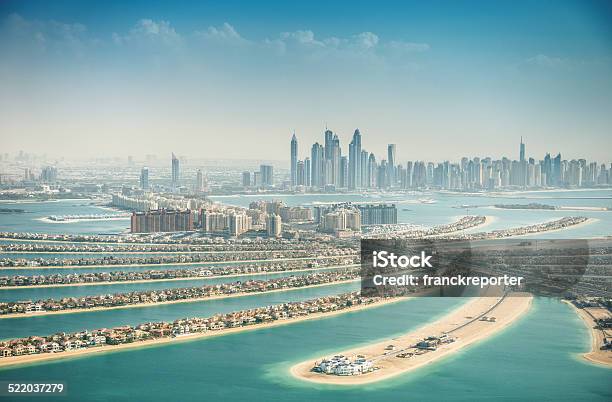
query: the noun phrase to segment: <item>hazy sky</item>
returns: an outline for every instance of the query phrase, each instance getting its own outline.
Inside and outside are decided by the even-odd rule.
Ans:
[[[5,1],[0,1],[0,136],[2,152],[24,151],[68,156],[163,155],[173,152],[195,158],[288,159],[291,133],[296,130],[302,158],[315,140],[321,141],[325,125],[340,135],[344,154],[354,128],[361,129],[364,147],[382,157],[388,143],[396,143],[398,161],[458,159],[462,156],[507,155],[517,159],[519,136],[525,137],[528,155],[541,158],[545,152],[561,152],[565,158],[585,157],[602,161],[612,161],[612,3],[608,1],[466,1],[428,2],[286,1],[271,2],[99,1]]]

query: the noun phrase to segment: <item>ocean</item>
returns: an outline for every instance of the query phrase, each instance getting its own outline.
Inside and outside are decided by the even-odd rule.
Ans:
[[[320,385],[304,382],[291,376],[288,369],[296,363],[342,350],[391,338],[434,320],[463,301],[459,298],[430,298],[424,297],[331,317],[218,337],[49,362],[0,370],[0,381],[65,382],[68,393],[55,399],[66,401],[146,400],[151,401],[221,400],[230,401],[338,401],[519,400],[612,401],[612,370],[589,363],[579,356],[590,348],[590,332],[569,306],[556,299],[536,298],[530,312],[511,326],[492,337],[421,369],[378,383],[355,386]],[[492,230],[542,222],[563,216],[578,215],[598,219],[593,223],[576,228],[547,234],[545,238],[585,238],[612,234],[612,211],[531,211],[494,209],[491,205],[535,202],[568,207],[612,207],[612,191],[590,191],[530,192],[499,196],[471,196],[442,193],[409,196],[401,195],[360,196],[308,195],[260,197],[241,196],[212,198],[222,202],[244,206],[258,198],[282,199],[290,205],[335,201],[397,201],[399,221],[425,225],[448,223],[465,214],[467,205],[470,213],[497,217],[485,230]],[[225,299],[129,309],[0,320],[0,339],[36,334],[43,335],[52,333],[193,316],[200,316],[348,291],[358,288],[357,283]],[[0,206],[26,209],[29,213],[0,216],[0,231],[95,233],[119,232],[125,229],[125,222],[113,221],[60,224],[45,223],[36,219],[47,215],[102,213],[100,209],[79,201],[54,202]],[[0,300],[18,300],[79,294],[108,293],[141,288],[134,284],[52,289],[0,290]],[[164,283],[174,286],[195,286],[189,281]],[[430,197],[435,203],[425,204],[417,201]],[[47,398],[31,397],[35,401]]]

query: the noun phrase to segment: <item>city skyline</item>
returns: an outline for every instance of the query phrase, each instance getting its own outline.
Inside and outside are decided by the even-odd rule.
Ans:
[[[560,151],[567,157],[609,161],[612,96],[612,35],[609,24],[612,11],[606,2],[526,2],[510,7],[501,3],[457,4],[440,6],[415,2],[379,4],[356,2],[350,8],[314,2],[306,9],[302,5],[271,2],[254,5],[186,3],[184,9],[171,11],[161,3],[132,3],[125,5],[110,1],[100,5],[95,14],[86,3],[63,1],[52,2],[5,2],[0,7],[0,120],[4,151],[14,153],[20,150],[57,156],[93,158],[102,155],[164,155],[170,150],[188,157],[242,159],[255,155],[264,160],[285,160],[285,135],[294,131],[305,142],[314,142],[327,125],[346,143],[356,127],[371,138],[385,138],[369,147],[377,155],[385,154],[387,143],[395,143],[408,159],[450,160],[461,155],[501,155],[521,136],[528,139],[534,155]],[[566,14],[571,13],[573,24],[566,24]]]
[[[504,188],[577,187],[586,187],[600,185],[609,185],[612,165],[584,158],[564,159],[560,151],[555,155],[548,152],[541,159],[526,153],[526,145],[521,135],[516,159],[509,154],[497,159],[487,155],[472,157],[463,156],[458,160],[433,161],[421,160],[397,160],[397,144],[388,144],[386,159],[383,154],[378,160],[374,152],[368,152],[362,144],[362,136],[359,129],[355,129],[352,139],[348,147],[348,155],[343,156],[341,142],[336,134],[326,127],[324,135],[324,146],[316,142],[312,145],[310,155],[299,161],[299,141],[295,133],[291,136],[290,149],[291,162],[289,188],[302,188],[325,189],[325,191],[371,189],[409,189],[432,188],[459,190],[492,190]]]

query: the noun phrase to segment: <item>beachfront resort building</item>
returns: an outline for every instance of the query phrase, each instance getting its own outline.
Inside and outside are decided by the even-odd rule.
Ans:
[[[373,362],[371,360],[367,360],[364,356],[357,356],[357,359],[352,360],[343,355],[336,355],[329,359],[325,359],[320,362],[315,364],[313,371],[320,372],[326,374],[342,376],[348,376],[365,374],[374,370]]]

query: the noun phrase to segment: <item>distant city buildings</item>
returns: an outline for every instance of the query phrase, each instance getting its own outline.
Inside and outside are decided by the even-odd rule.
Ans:
[[[212,233],[219,233],[227,231],[228,227],[228,222],[227,215],[224,213],[204,210],[201,210],[199,216],[200,214],[200,228],[203,232]]]
[[[131,218],[131,233],[138,233],[173,232],[178,231],[190,231],[194,230],[194,218],[192,210],[181,211],[161,209],[144,212],[133,212]]]
[[[376,205],[372,204],[367,204],[363,205],[357,205],[357,207],[360,212],[362,225],[376,225],[397,224],[397,207],[393,204],[380,204]]]
[[[201,169],[198,169],[196,173],[196,177],[195,190],[198,194],[199,193],[206,191],[208,186],[207,187],[207,182],[205,177]]]
[[[250,230],[251,226],[252,218],[243,212],[239,213],[235,213],[228,214],[228,231],[230,236],[235,237],[239,236],[244,233]]]
[[[282,220],[280,216],[276,214],[269,214],[266,218],[266,229],[268,237],[280,237],[282,232]]]
[[[173,191],[177,191],[180,185],[180,164],[179,159],[174,155],[176,154],[172,153],[171,168],[171,177],[172,181],[171,182],[171,186]]]
[[[246,188],[250,187],[251,185],[251,176],[250,172],[246,171],[242,173],[242,186]]]
[[[526,147],[521,136],[518,160],[511,160],[505,157],[497,161],[489,157],[462,158],[458,164],[447,161],[438,163],[419,161],[409,161],[403,164],[397,162],[397,148],[395,144],[388,144],[386,158],[378,161],[373,153],[368,153],[362,146],[362,136],[359,128],[355,130],[348,148],[348,157],[342,155],[339,137],[327,128],[324,133],[324,146],[317,142],[313,144],[310,150],[310,159],[298,160],[297,136],[292,135],[291,146],[292,169],[295,168],[295,180],[291,181],[292,187],[303,186],[316,191],[387,189],[410,190],[435,189],[462,191],[483,191],[501,189],[516,189],[566,187],[585,187],[608,186],[612,184],[612,167],[580,159],[567,161],[563,160],[560,153],[553,157],[547,153],[541,161],[526,157]]]
[[[141,171],[140,178],[140,187],[141,189],[146,191],[150,189],[149,180],[149,171],[148,167],[143,167]]]
[[[291,142],[290,146],[291,158],[290,162],[291,164],[290,168],[291,184],[292,187],[298,185],[298,162],[297,158],[298,150],[298,145],[297,138],[294,132]],[[303,177],[303,171],[302,174]]]
[[[40,180],[44,183],[55,183],[57,180],[58,176],[58,172],[56,167],[52,166],[47,166],[42,168],[40,176]]]
[[[256,185],[263,187],[269,187],[273,186],[274,182],[273,176],[274,176],[273,166],[269,165],[260,165],[260,172],[261,183]]]

